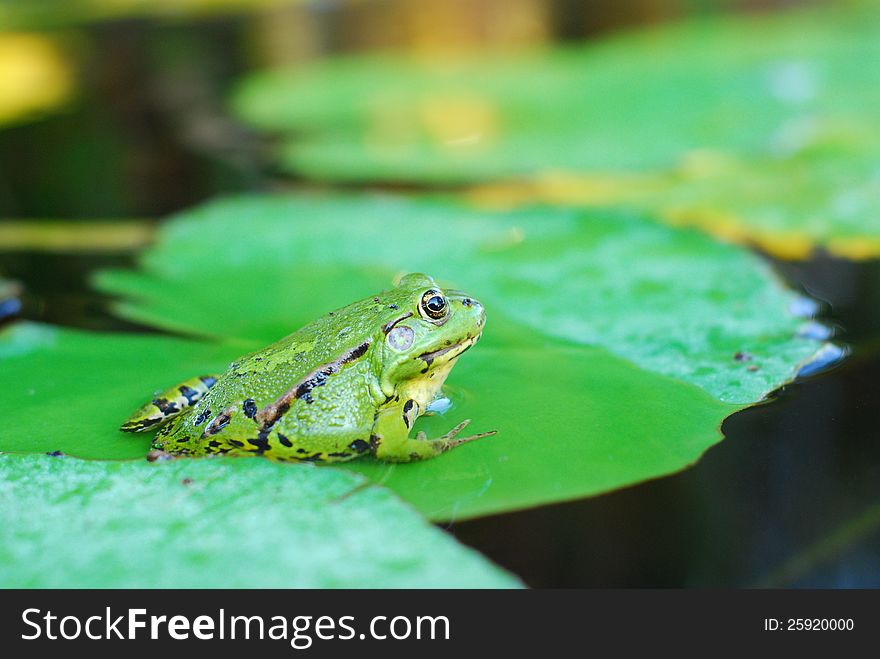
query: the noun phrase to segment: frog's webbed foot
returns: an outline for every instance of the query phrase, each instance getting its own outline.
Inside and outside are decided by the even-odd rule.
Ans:
[[[496,434],[496,430],[463,437],[458,435],[470,423],[470,419],[463,421],[439,438],[430,439],[421,431],[412,438],[408,437],[409,429],[411,425],[410,417],[406,414],[406,405],[379,410],[371,439],[371,450],[378,459],[391,462],[407,462],[430,459],[462,444]]]
[[[162,392],[131,415],[119,429],[124,432],[140,432],[155,429],[197,403],[217,381],[217,376],[207,375],[187,380]]]
[[[426,434],[422,431],[418,432],[415,439],[419,441],[424,441],[442,448],[437,452],[442,452],[468,442],[497,434],[497,431],[493,430],[459,438],[458,434],[471,423],[471,419],[465,419],[445,434],[435,440],[428,439]]]

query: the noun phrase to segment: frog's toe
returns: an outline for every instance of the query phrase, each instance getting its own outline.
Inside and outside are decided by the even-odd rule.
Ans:
[[[471,419],[465,419],[441,437],[440,439],[446,440],[450,440],[456,437],[457,434],[471,423]]]
[[[447,440],[448,448],[453,448],[462,444],[497,434],[497,431],[493,430],[464,437],[458,437],[454,439]]]

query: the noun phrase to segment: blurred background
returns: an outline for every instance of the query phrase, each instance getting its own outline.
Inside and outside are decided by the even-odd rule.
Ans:
[[[776,0],[447,0],[439,3],[396,0],[283,1],[279,0],[0,0],[0,271],[8,300],[0,309],[3,322],[18,317],[83,328],[152,331],[116,318],[87,282],[96,269],[130,265],[163,217],[213,197],[244,191],[272,191],[318,184],[280,170],[273,157],[272,138],[238,122],[228,108],[234,83],[250,71],[311,63],[333,55],[400,50],[435,57],[594,40],[631,28],[719,14],[758,14],[823,3]],[[823,253],[785,263],[766,256],[790,285],[823,301],[826,319],[853,348],[853,357],[834,371],[784,387],[773,404],[754,407],[726,420],[726,440],[710,450],[699,464],[683,473],[596,498],[449,525],[449,532],[523,578],[530,586],[880,586],[880,434],[877,429],[880,322],[880,263],[873,258],[851,261]],[[394,181],[371,186],[395,189]]]

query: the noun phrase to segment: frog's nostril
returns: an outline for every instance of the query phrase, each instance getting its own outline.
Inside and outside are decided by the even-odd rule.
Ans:
[[[463,306],[468,307],[470,307],[473,303],[473,301],[469,298],[464,298],[462,301]]]

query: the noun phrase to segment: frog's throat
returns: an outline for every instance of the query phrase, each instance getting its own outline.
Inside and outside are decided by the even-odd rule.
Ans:
[[[452,344],[433,351],[423,353],[417,357],[425,362],[425,371],[429,370],[435,363],[443,363],[451,361],[457,358],[475,344],[481,336],[481,332],[473,337],[469,336],[465,339],[457,343]]]
[[[418,401],[423,410],[433,400],[455,363],[456,359],[479,340],[481,332],[473,336],[469,336],[463,340],[440,349],[424,353],[414,358],[424,360],[424,367],[419,374],[407,381],[404,386],[404,391],[408,391],[408,396]],[[385,397],[395,395],[395,385],[383,375],[380,385],[381,392]]]

